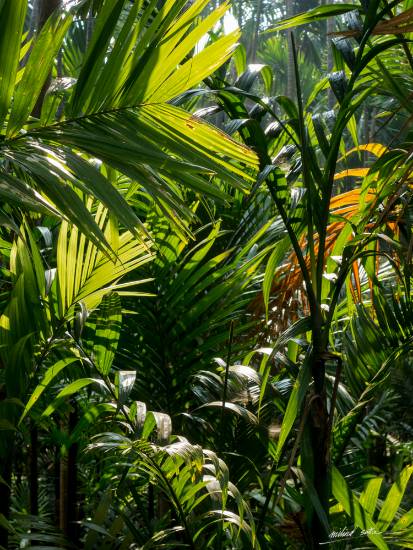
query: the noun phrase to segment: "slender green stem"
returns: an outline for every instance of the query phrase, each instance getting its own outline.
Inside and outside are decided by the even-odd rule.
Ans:
[[[298,112],[298,118],[301,152],[303,184],[306,190],[306,194],[305,198],[307,207],[307,241],[309,250],[310,262],[310,274],[313,292],[317,300],[318,296],[316,278],[316,266],[314,240],[313,207],[318,207],[313,187],[309,165],[308,152],[309,142],[308,144],[307,133],[305,126],[305,117],[302,98],[301,86],[298,69],[297,51],[296,51],[294,35],[295,34],[291,33],[291,42],[294,66],[295,86],[297,98]]]

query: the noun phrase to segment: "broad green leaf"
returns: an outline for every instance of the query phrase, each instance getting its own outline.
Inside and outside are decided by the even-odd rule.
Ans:
[[[350,133],[352,139],[356,149],[359,145],[358,135],[358,131],[357,122],[355,116],[353,115],[350,119],[348,123],[347,127]]]
[[[130,10],[125,22],[110,52],[106,57],[106,63],[96,63],[96,58],[93,59],[96,66],[101,70],[95,86],[89,90],[89,98],[88,107],[90,111],[98,111],[104,109],[110,108],[118,98],[118,90],[120,83],[129,70],[134,47],[138,41],[140,25],[137,24],[139,11],[142,9],[142,0],[134,3]]]
[[[228,8],[228,2],[224,3],[204,18],[199,17],[203,7],[207,5],[208,0],[203,0],[192,3],[165,31],[165,35],[163,39],[156,38],[149,48],[148,56],[144,63],[138,63],[137,68],[142,67],[139,77],[136,69],[134,70],[135,82],[127,92],[126,98],[122,100],[122,105],[132,101],[147,102],[166,101],[189,89],[195,84],[199,84],[204,78],[212,73],[228,58],[227,43],[224,36],[198,53],[194,53],[193,50],[199,41],[217,22],[224,15]],[[205,55],[206,50],[210,50],[210,56]],[[230,52],[234,46],[233,38]],[[186,57],[192,52],[190,59]],[[188,68],[192,69],[188,73]]]
[[[325,5],[317,7],[284,20],[263,32],[265,34],[270,34],[295,27],[343,14],[357,9],[357,5],[346,3],[340,3],[342,4]]]
[[[116,372],[115,385],[117,398],[120,404],[125,404],[133,388],[136,378],[136,371],[129,371],[123,370]]]
[[[36,136],[47,142],[58,142],[81,150],[99,158],[113,168],[141,183],[163,210],[167,207],[171,211],[188,214],[182,203],[182,196],[173,182],[179,180],[187,187],[217,196],[223,196],[221,192],[215,189],[210,177],[215,175],[227,180],[233,185],[247,190],[258,165],[258,159],[253,151],[238,143],[216,128],[182,109],[166,104],[147,104],[134,111],[124,111],[99,115],[79,124],[73,121],[62,123],[59,128],[51,126],[47,128],[36,130]],[[57,206],[61,208],[56,199],[63,201],[63,196],[56,197],[50,193],[56,193],[56,182],[53,186],[47,185],[44,190]],[[37,181],[43,186],[53,179],[49,173]],[[77,211],[69,211],[70,203],[63,205],[72,217]],[[37,164],[32,166],[40,176],[40,169]]]
[[[72,21],[72,15],[66,12],[56,11],[47,21],[34,43],[21,80],[14,94],[14,100],[7,128],[7,137],[9,138],[15,135],[27,121],[35,105],[44,84],[52,68],[57,53],[62,43],[64,37]]]
[[[19,421],[19,425],[24,419],[30,410],[35,404],[39,399],[42,394],[47,388],[53,380],[65,367],[79,360],[77,357],[68,357],[59,361],[47,369],[47,370],[40,384],[36,388],[30,397]]]
[[[66,221],[62,221],[59,237],[57,251],[57,275],[59,294],[58,300],[59,316],[69,319],[75,314],[75,305],[82,301],[84,306],[89,312],[97,307],[105,295],[114,290],[124,294],[130,287],[145,283],[147,279],[135,281],[120,282],[121,278],[139,266],[151,261],[153,256],[149,249],[149,244],[144,243],[141,238],[136,238],[130,231],[126,231],[119,235],[118,230],[118,223],[115,217],[108,214],[108,210],[100,203],[92,217],[94,223],[105,238],[114,253],[110,256],[99,250],[95,242],[86,239],[85,235],[78,235],[77,230],[69,225]],[[93,200],[89,200],[85,208],[90,214],[94,205]],[[110,350],[105,350],[108,351],[107,361],[109,362]],[[108,368],[108,364],[105,359],[105,365],[104,369]],[[69,238],[69,228],[71,233]]]
[[[146,230],[130,206],[112,183],[96,168],[89,162],[78,155],[65,152],[62,159],[72,171],[73,178],[70,178],[77,187],[81,181],[82,188],[102,202],[105,206],[111,210],[125,226],[125,227],[133,232],[139,226],[142,232],[146,235]]]
[[[359,501],[348,486],[344,478],[334,465],[332,468],[332,493],[337,500],[343,507],[345,511],[354,523],[355,526],[363,531],[367,531],[366,536],[381,550],[388,550],[388,547],[381,534],[378,525],[375,524],[371,516],[361,505]]]
[[[200,163],[218,174],[226,175],[235,183],[233,175],[246,176],[239,168],[227,160],[232,159],[253,168],[257,167],[257,159],[254,152],[236,142],[211,125],[207,124],[200,119],[190,115],[181,109],[166,104],[164,105],[148,105],[141,109],[141,120],[149,131],[150,126],[158,132],[161,139],[174,139],[176,147],[181,142],[192,149],[192,154],[196,154]]]
[[[377,522],[378,529],[382,531],[386,531],[394,519],[399,508],[408,483],[413,472],[413,465],[408,465],[400,473],[388,493],[386,498],[383,503]]]
[[[239,76],[245,71],[247,67],[246,52],[245,46],[243,44],[239,44],[234,53],[232,57],[232,60],[234,63],[237,74]]]
[[[91,41],[87,53],[70,102],[69,111],[71,117],[79,115],[84,108],[84,105],[96,83],[96,78],[104,63],[104,59],[107,52],[107,47],[112,36],[126,0],[116,0],[114,1],[106,0],[95,22],[95,26]]]
[[[167,102],[200,82],[221,66],[221,64],[229,59],[237,45],[237,41],[240,35],[239,31],[235,31],[218,40],[182,65],[160,86],[159,85],[151,95],[150,90],[146,91],[143,101],[151,101],[152,103],[163,102]]]
[[[154,411],[148,414],[152,414],[156,424],[158,441],[163,442],[167,442],[172,433],[172,422],[170,417],[168,414]]]
[[[225,402],[224,409],[233,412],[251,424],[256,425],[258,421],[255,415],[250,411],[246,408],[238,404],[230,402]],[[212,407],[213,408],[223,408],[223,401],[214,401],[201,405],[198,409],[208,408]]]
[[[78,235],[78,230],[76,226],[71,227],[69,242],[67,248],[66,263],[65,265],[59,264],[58,272],[59,282],[64,276],[66,285],[65,310],[74,302],[74,288],[76,268],[75,260],[77,255]]]
[[[103,386],[105,386],[101,380],[90,378],[81,378],[69,384],[63,389],[60,391],[54,400],[45,410],[41,415],[46,417],[51,415],[56,409],[60,404],[64,398],[72,395],[82,389],[92,384],[97,384]]]
[[[261,77],[264,84],[266,94],[270,95],[273,79],[273,73],[271,67],[268,65],[255,63],[249,65],[239,77],[235,83],[235,86],[245,91],[250,91],[258,76]]]
[[[3,171],[0,171],[0,196],[5,202],[14,204],[18,206],[22,206],[30,210],[39,211],[43,213],[48,213],[60,217],[61,215],[59,211],[39,193],[23,181],[14,176]]]
[[[366,487],[360,495],[360,498],[359,498],[361,506],[373,517],[376,507],[377,501],[382,483],[383,479],[382,477],[377,477],[369,480]]]
[[[149,437],[152,433],[156,426],[156,420],[154,416],[152,411],[149,411],[146,415],[142,429],[142,431],[141,435],[142,439],[148,439]]]
[[[413,523],[413,508],[409,510],[409,511],[402,515],[402,516],[394,525],[392,529],[395,532],[402,531],[410,527]]]
[[[7,1],[1,3],[0,10],[1,29],[0,36],[0,65],[1,69],[0,80],[0,128],[1,128],[9,109],[14,88],[17,71],[19,63],[19,54],[21,45],[23,28],[27,6],[27,0],[13,0],[13,2]]]
[[[117,347],[120,334],[121,324],[122,319],[121,312],[121,304],[119,298],[116,294],[112,294],[104,299],[99,308],[97,317],[93,348],[95,357],[96,365],[100,373],[105,376],[109,374]]]
[[[270,297],[271,290],[274,283],[274,279],[276,270],[280,265],[280,263],[288,249],[289,243],[289,239],[284,239],[275,245],[274,249],[269,258],[266,265],[264,278],[263,283],[263,294],[265,309],[266,317],[268,321],[268,309]]]

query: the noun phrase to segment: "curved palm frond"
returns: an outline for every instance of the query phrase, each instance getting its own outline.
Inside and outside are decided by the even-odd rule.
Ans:
[[[40,118],[31,116],[66,36],[76,12],[76,6],[53,14],[35,38],[26,63],[20,70],[18,64],[27,0],[19,0],[17,9],[11,10],[3,3],[0,57],[4,59],[5,74],[0,91],[0,122],[3,126],[1,179],[4,200],[10,200],[17,185],[20,196],[13,199],[20,204],[33,205],[54,214],[59,213],[72,221],[90,238],[105,244],[104,237],[75,192],[79,188],[102,201],[132,232],[139,224],[139,219],[106,177],[78,154],[83,153],[99,159],[124,173],[145,189],[172,219],[186,214],[173,182],[178,182],[198,193],[209,193],[225,198],[210,180],[215,176],[222,177],[246,190],[256,165],[255,154],[231,140],[221,132],[169,103],[171,99],[201,81],[228,59],[236,43],[238,32],[226,36],[192,57],[188,57],[199,40],[229,8],[225,3],[203,20],[198,19],[207,1],[199,0],[185,10],[185,1],[169,2],[152,17],[153,6],[142,7],[140,3],[131,4],[125,0],[105,1],[98,13],[91,38],[74,85],[67,87],[61,109],[59,101],[45,101]]]

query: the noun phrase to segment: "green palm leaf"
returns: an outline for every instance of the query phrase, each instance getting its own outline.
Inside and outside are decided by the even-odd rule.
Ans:
[[[23,0],[12,12],[5,6],[1,26],[0,59],[4,60],[4,74],[0,88],[0,120],[7,122],[0,153],[8,162],[1,169],[5,183],[3,196],[10,201],[6,183],[11,176],[20,182],[21,194],[13,199],[21,205],[44,209],[71,220],[89,238],[109,246],[78,194],[78,189],[99,199],[133,232],[142,224],[116,188],[99,171],[90,165],[88,158],[94,157],[126,175],[155,199],[163,212],[179,226],[179,217],[188,217],[179,189],[182,184],[197,193],[206,193],[226,200],[230,197],[221,192],[211,180],[217,176],[247,190],[257,163],[255,154],[213,127],[167,102],[201,81],[228,59],[236,44],[238,32],[224,37],[197,54],[190,54],[204,34],[212,29],[228,8],[226,3],[203,19],[200,15],[208,0],[197,0],[187,10],[185,1],[168,2],[153,16],[155,3],[135,3],[131,6],[124,0],[105,0],[99,12],[91,40],[75,85],[65,90],[65,109],[55,107],[39,120],[30,116],[53,67],[58,50],[63,47],[76,9],[56,11],[33,40],[26,65],[17,73],[16,52],[26,52],[27,46],[21,45],[23,22],[26,4]],[[25,193],[24,185],[34,188],[40,195]],[[11,45],[13,56],[5,50]]]

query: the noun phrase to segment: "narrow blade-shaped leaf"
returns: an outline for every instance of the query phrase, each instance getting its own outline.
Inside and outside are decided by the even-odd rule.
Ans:
[[[54,63],[58,51],[61,46],[64,37],[72,21],[72,15],[66,12],[56,11],[48,20],[42,29],[38,37],[35,41],[28,60],[21,80],[15,92],[13,105],[7,129],[7,137],[12,137],[18,132],[27,121],[35,105],[43,86],[45,83]]]
[[[69,357],[59,361],[50,367],[49,367],[44,376],[42,381],[36,388],[32,394],[25,408],[19,421],[20,424],[27,415],[31,409],[39,399],[42,394],[47,388],[54,379],[64,368],[78,360],[78,357]]]
[[[379,530],[384,531],[387,529],[393,520],[398,510],[405,492],[408,483],[413,472],[413,465],[409,465],[403,469],[390,489],[384,502],[383,503],[378,519],[377,524]]]
[[[289,18],[282,21],[273,27],[266,30],[264,34],[269,34],[296,27],[313,22],[340,15],[357,9],[357,5],[346,3],[336,4],[320,6]]]
[[[12,2],[8,1],[2,2],[0,16],[0,65],[1,69],[0,78],[0,127],[1,127],[8,112],[14,88],[17,71],[19,63],[19,54],[21,45],[23,28],[27,6],[27,0],[15,0]]]

